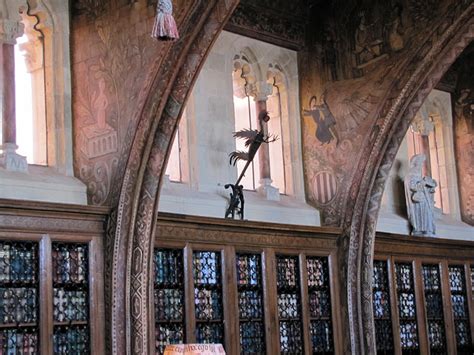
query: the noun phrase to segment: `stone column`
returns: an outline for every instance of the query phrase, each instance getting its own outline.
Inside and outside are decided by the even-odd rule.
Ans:
[[[258,152],[259,156],[260,169],[259,173],[260,177],[259,184],[257,191],[267,199],[276,201],[280,200],[280,195],[279,190],[272,185],[270,163],[269,144],[262,144],[260,147]],[[257,117],[262,110],[267,110],[267,99],[272,93],[272,85],[267,82],[264,81],[256,83],[253,95],[255,101]],[[258,130],[262,129],[266,136],[268,133],[268,127],[267,123],[262,121],[263,122],[258,122]]]
[[[14,1],[7,1],[7,5],[0,2],[1,7],[0,20],[1,66],[0,70],[1,80],[2,130],[2,142],[0,160],[0,166],[10,171],[27,172],[28,166],[26,158],[17,154],[16,135],[15,93],[15,78],[14,47],[17,38],[21,36],[23,32],[23,26],[20,21],[19,11],[20,7],[16,7],[17,11],[15,12]]]

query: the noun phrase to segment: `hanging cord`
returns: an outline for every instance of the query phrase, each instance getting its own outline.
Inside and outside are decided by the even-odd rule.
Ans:
[[[172,0],[159,0],[157,6],[157,12],[151,36],[159,40],[174,40],[179,38],[179,35],[175,21],[172,14],[173,8]]]

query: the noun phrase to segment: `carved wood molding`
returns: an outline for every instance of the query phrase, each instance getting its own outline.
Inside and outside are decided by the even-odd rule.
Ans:
[[[296,226],[280,224],[264,223],[245,221],[244,222],[202,217],[183,216],[160,213],[156,232],[157,240],[164,241],[182,242],[184,245],[188,242],[213,243],[226,243],[241,247],[250,246],[263,248],[269,245],[277,246],[281,248],[298,248],[302,246],[316,250],[331,250],[336,247],[336,241],[341,232],[339,228]]]
[[[343,276],[343,282],[347,288],[346,302],[352,353],[361,354],[376,354],[375,345],[371,285],[376,221],[385,184],[400,144],[410,123],[426,97],[464,49],[474,38],[474,4],[459,3],[450,10],[433,30],[429,38],[417,49],[408,65],[401,69],[398,76],[400,78],[391,89],[390,94],[380,106],[375,124],[369,139],[365,147],[359,165],[363,174],[356,174],[352,182],[349,195],[348,208],[345,215],[344,234],[342,257],[347,263],[347,274]]]
[[[87,235],[102,235],[105,231],[105,224],[110,209],[107,208],[49,203],[0,199],[0,229],[7,230],[11,232],[44,233],[69,233]]]

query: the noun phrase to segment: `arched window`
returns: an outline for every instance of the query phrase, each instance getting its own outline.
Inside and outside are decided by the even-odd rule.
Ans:
[[[272,90],[270,95],[267,100],[267,109],[271,118],[268,124],[268,132],[279,137],[279,140],[269,145],[269,154],[272,185],[279,189],[279,193],[286,194],[285,163],[283,144],[286,138],[283,133],[282,122],[286,115],[287,111],[286,88],[283,79],[283,75],[278,65],[271,65],[267,74],[268,80]]]
[[[236,56],[234,63],[234,70],[232,75],[233,79],[233,98],[234,106],[235,132],[245,129],[249,129],[254,130],[258,129],[256,106],[252,96],[253,88],[255,84],[255,78],[248,60],[245,56]],[[257,155],[247,170],[245,175],[242,179],[241,184],[248,190],[256,190],[259,185],[259,156]],[[246,149],[244,140],[235,139],[236,151],[245,151]],[[241,174],[246,163],[245,161],[237,161],[237,167],[238,177]]]
[[[459,213],[459,203],[457,195],[457,183],[454,154],[452,120],[450,94],[445,92],[435,90],[430,95],[416,116],[407,134],[408,151],[409,159],[416,154],[424,154],[426,158],[423,168],[423,175],[430,176],[437,181],[437,186],[434,197],[435,202],[435,206],[441,210],[443,214],[450,214],[457,218]]]
[[[34,28],[38,19],[33,16],[28,16],[24,10],[22,17],[25,28],[23,36],[17,39],[17,43],[15,46],[15,68],[16,112],[16,140],[18,147],[18,154],[26,156],[28,164],[47,165],[47,141],[45,107],[44,45],[42,33]]]
[[[187,109],[185,109],[182,115],[178,129],[174,138],[173,143],[167,165],[165,175],[167,175],[170,181],[175,182],[182,182],[186,181],[186,165],[188,161],[187,154]]]

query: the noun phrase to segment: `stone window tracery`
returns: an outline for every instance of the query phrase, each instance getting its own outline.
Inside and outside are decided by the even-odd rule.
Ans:
[[[416,154],[425,154],[426,158],[423,168],[423,175],[430,176],[436,180],[438,185],[434,196],[435,202],[435,207],[439,209],[443,214],[450,214],[456,216],[459,212],[459,203],[456,198],[457,196],[457,189],[453,141],[452,116],[450,112],[450,108],[451,102],[449,98],[449,94],[441,91],[435,91],[433,95],[429,97],[415,118],[407,134],[408,142],[408,152],[409,158]]]

